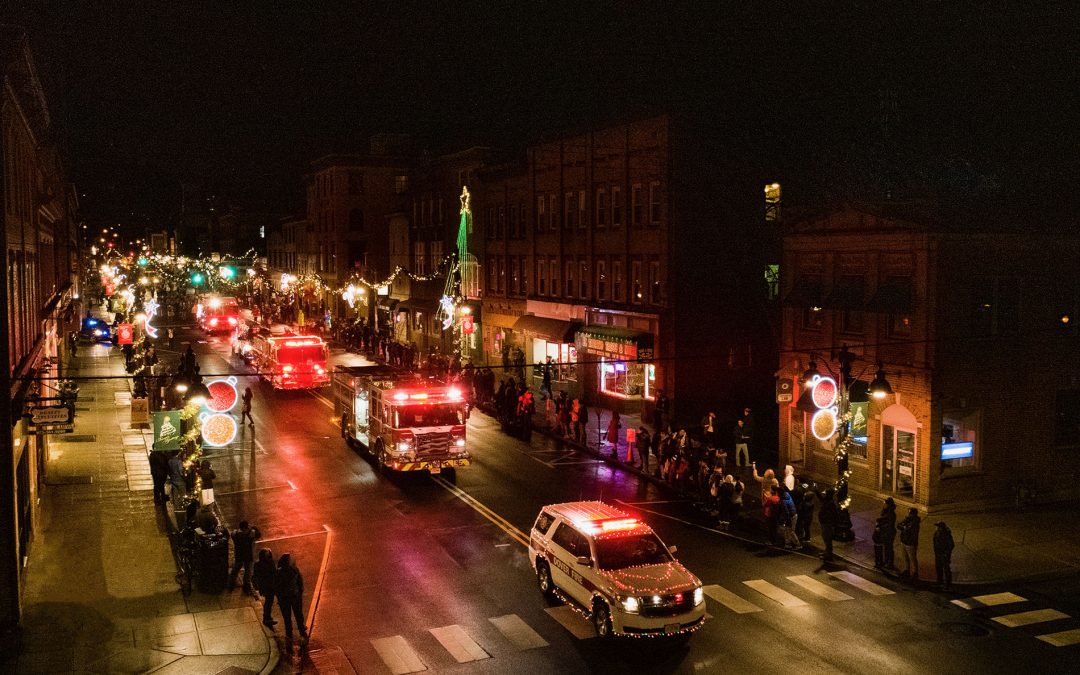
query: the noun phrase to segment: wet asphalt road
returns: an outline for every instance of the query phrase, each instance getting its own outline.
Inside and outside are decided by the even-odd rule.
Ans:
[[[965,610],[950,602],[963,595],[916,591],[854,567],[848,581],[828,573],[848,570],[843,566],[824,567],[813,557],[765,548],[703,527],[697,509],[662,489],[535,433],[530,444],[505,436],[488,416],[474,414],[467,429],[474,465],[458,471],[455,482],[423,475],[381,476],[362,452],[348,447],[340,437],[329,401],[330,392],[280,392],[243,375],[251,371],[230,360],[226,339],[191,335],[204,373],[236,373],[240,389],[252,382],[256,428],[243,430],[234,445],[209,452],[218,475],[217,498],[232,523],[244,517],[261,527],[265,544],[279,554],[291,550],[305,575],[308,613],[316,586],[322,587],[314,617],[311,652],[345,660],[359,673],[427,671],[501,673],[666,673],[729,672],[961,673],[1071,672],[1080,646],[1054,647],[1036,636],[1080,627],[1074,618],[1057,618],[1028,626],[1008,627],[992,618],[1020,611],[1068,611],[1073,600],[1056,592],[1057,584],[987,589],[979,592],[1010,591],[1024,595],[1023,609],[1001,606]],[[714,589],[706,603],[710,617],[704,628],[685,640],[597,640],[583,619],[542,601],[521,541],[542,504],[600,498],[635,512],[652,525],[688,568]],[[358,364],[362,358],[334,350],[333,362]],[[467,651],[444,645],[451,626],[450,633]],[[527,632],[504,632],[507,626],[525,624]],[[284,661],[282,673],[301,663]],[[720,602],[733,594],[743,602]]]

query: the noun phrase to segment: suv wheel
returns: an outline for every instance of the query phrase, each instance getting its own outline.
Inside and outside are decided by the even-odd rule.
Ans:
[[[543,596],[550,600],[555,598],[555,588],[549,566],[546,562],[541,561],[537,563],[536,573],[538,586]]]
[[[601,600],[594,600],[593,606],[592,617],[597,636],[604,639],[612,637],[613,633],[613,628],[610,614],[610,610],[607,604]]]

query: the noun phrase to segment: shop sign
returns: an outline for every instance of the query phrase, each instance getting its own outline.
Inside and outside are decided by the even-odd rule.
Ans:
[[[129,345],[133,343],[133,328],[132,324],[118,324],[117,331],[117,343],[120,345]]]
[[[462,333],[466,335],[470,335],[474,333],[474,326],[473,317],[470,315],[466,315],[462,317]]]
[[[793,381],[790,379],[782,378],[777,380],[776,385],[776,403],[780,404],[791,403],[793,399]]]
[[[153,449],[159,451],[176,450],[180,448],[181,430],[182,423],[181,418],[181,411],[177,410],[166,411],[153,413],[153,430],[154,440]]]
[[[34,408],[29,411],[29,424],[28,431],[32,433],[44,433],[49,434],[68,433],[73,431],[73,408],[64,404],[59,406],[46,406]]]
[[[145,424],[149,423],[149,398],[132,398],[130,409],[130,422],[132,425],[139,424]]]

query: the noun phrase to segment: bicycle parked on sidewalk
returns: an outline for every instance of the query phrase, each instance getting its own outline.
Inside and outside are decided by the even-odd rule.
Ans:
[[[188,525],[181,530],[178,535],[176,551],[177,562],[179,570],[176,575],[176,580],[180,587],[182,594],[186,597],[190,594],[198,575],[198,567],[196,562],[197,538],[194,525]]]

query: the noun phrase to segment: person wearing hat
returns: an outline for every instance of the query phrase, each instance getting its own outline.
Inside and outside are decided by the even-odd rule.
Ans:
[[[937,584],[945,590],[949,590],[952,582],[951,563],[951,557],[954,546],[954,541],[951,531],[944,522],[940,521],[934,524],[936,529],[933,538]]]
[[[896,525],[897,521],[896,516],[896,504],[892,497],[885,498],[884,505],[879,517],[881,524],[881,544],[883,548],[883,567],[887,569],[895,569],[894,547],[897,530]]]

